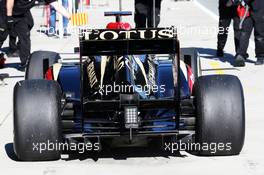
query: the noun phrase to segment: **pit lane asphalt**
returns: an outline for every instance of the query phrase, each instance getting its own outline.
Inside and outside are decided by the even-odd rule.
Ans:
[[[246,103],[246,137],[243,150],[239,156],[227,157],[197,157],[184,152],[179,155],[172,156],[154,155],[148,154],[146,150],[137,151],[129,150],[127,154],[124,153],[116,157],[106,156],[97,160],[87,157],[81,157],[81,160],[75,159],[67,161],[63,160],[48,162],[21,162],[15,161],[12,151],[13,128],[12,123],[12,97],[13,87],[16,82],[23,79],[24,73],[17,70],[18,62],[18,58],[12,58],[8,59],[6,68],[0,69],[0,73],[9,73],[11,77],[5,81],[8,85],[0,87],[0,174],[17,174],[38,175],[43,174],[47,175],[64,174],[116,174],[211,174],[245,174],[264,175],[264,153],[263,149],[264,141],[264,115],[263,101],[264,95],[264,66],[254,66],[254,50],[250,48],[249,51],[251,61],[248,61],[245,68],[235,68],[229,63],[232,63],[232,54],[234,53],[233,34],[229,37],[226,49],[226,57],[222,59],[215,58],[216,35],[199,33],[183,32],[191,28],[217,27],[217,21],[213,18],[202,8],[193,2],[179,2],[175,3],[170,0],[164,0],[162,5],[161,26],[169,26],[173,25],[184,28],[178,31],[182,47],[197,47],[202,57],[202,63],[203,75],[210,74],[230,74],[237,75],[240,79],[243,85]],[[62,53],[63,58],[73,52],[73,47],[78,45],[78,41],[77,37],[61,40],[47,37],[36,32],[37,28],[43,21],[41,17],[42,11],[38,9],[32,9],[35,20],[35,27],[32,32],[32,50],[50,50]],[[89,16],[90,26],[94,28],[98,27],[103,28],[107,22],[114,19],[103,17],[104,7],[98,7],[95,9],[89,9]],[[133,1],[124,1],[123,6],[125,10],[133,10]],[[117,10],[116,5],[105,6],[110,10],[113,9]],[[134,22],[132,17],[125,18],[129,21]]]

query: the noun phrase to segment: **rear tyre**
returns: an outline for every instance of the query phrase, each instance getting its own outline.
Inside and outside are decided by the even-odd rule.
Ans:
[[[201,146],[204,145],[203,149],[199,149],[198,155],[207,156],[213,156],[236,155],[240,153],[242,149],[244,143],[245,131],[245,119],[244,98],[242,86],[238,78],[234,76],[230,75],[211,75],[209,76],[205,76],[199,77],[195,85],[196,111],[197,111],[196,128],[196,132],[195,139],[197,144],[198,142]],[[206,145],[210,147],[207,149]]]
[[[54,148],[55,144],[61,143],[61,123],[60,119],[61,101],[61,91],[59,86],[56,82],[52,81],[44,80],[28,80],[24,81],[21,81],[16,84],[14,90],[14,102],[13,106],[14,110],[14,150],[16,154],[18,159],[24,161],[40,161],[55,160],[60,158],[60,151]]]
[[[44,79],[44,76],[47,71],[49,67],[56,63],[57,63],[60,58],[60,56],[59,54],[55,52],[45,51],[37,51],[32,53],[30,58],[28,66],[26,72],[26,79]]]
[[[200,57],[196,48],[182,48],[181,51],[181,57],[184,62],[192,68],[192,71],[194,75],[195,79],[195,80],[202,75],[201,72],[201,66]]]

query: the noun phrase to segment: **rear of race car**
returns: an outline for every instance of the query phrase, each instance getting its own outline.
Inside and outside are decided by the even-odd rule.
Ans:
[[[158,137],[169,137],[178,135],[179,126],[184,127],[183,121],[179,122],[179,104],[178,91],[174,84],[178,77],[177,73],[173,74],[173,68],[178,69],[177,57],[178,40],[173,34],[173,29],[155,29],[151,30],[130,30],[128,34],[125,30],[100,30],[90,31],[84,34],[85,39],[81,40],[82,68],[82,86],[81,102],[82,106],[82,116],[77,129],[83,132],[74,134],[70,131],[66,138],[72,139],[76,137],[95,138],[113,140],[122,140],[129,146],[141,139],[145,140],[149,138]],[[185,88],[186,95],[190,95]],[[183,83],[188,85],[188,80]]]
[[[66,62],[56,52],[39,51],[32,53],[26,75],[26,80],[17,83],[14,90],[14,147],[16,154],[20,160],[53,160],[58,159],[63,151],[74,148],[80,143],[89,144],[89,148],[94,147],[94,151],[101,151],[103,143],[107,143],[110,147],[137,146],[155,146],[158,140],[161,146],[172,143],[186,142],[195,146],[208,145],[228,145],[227,149],[214,151],[200,149],[194,150],[199,155],[238,155],[243,147],[245,131],[245,119],[243,89],[237,77],[229,75],[221,75],[201,76],[201,71],[199,57],[195,49],[181,49],[177,37],[175,28],[154,28],[152,29],[138,29],[124,30],[120,29],[94,30],[84,30],[80,36],[80,57],[77,62]],[[50,150],[50,144],[55,148]],[[44,144],[46,149],[41,149]],[[230,91],[225,91],[226,87]]]

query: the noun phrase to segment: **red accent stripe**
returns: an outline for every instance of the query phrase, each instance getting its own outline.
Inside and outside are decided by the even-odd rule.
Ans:
[[[53,74],[53,70],[51,66],[47,71],[45,75],[45,79],[48,80],[54,80]]]

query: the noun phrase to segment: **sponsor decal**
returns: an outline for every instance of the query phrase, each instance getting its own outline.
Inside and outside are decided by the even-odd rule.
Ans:
[[[98,80],[96,76],[94,62],[91,62],[87,67],[87,71],[90,83],[90,87],[93,88],[98,82]]]
[[[156,83],[156,73],[155,69],[154,64],[151,60],[148,60],[148,65],[149,69],[148,74],[149,82],[151,85],[155,85]]]
[[[123,56],[122,56],[118,58],[117,61],[117,71],[120,71],[124,66]]]
[[[143,39],[167,39],[172,38],[177,35],[175,34],[173,29],[169,28],[170,29],[163,28],[161,29],[154,29],[148,30],[150,29],[146,29],[136,30],[138,29],[130,30],[84,30],[81,32],[80,37],[85,40],[124,40]]]

